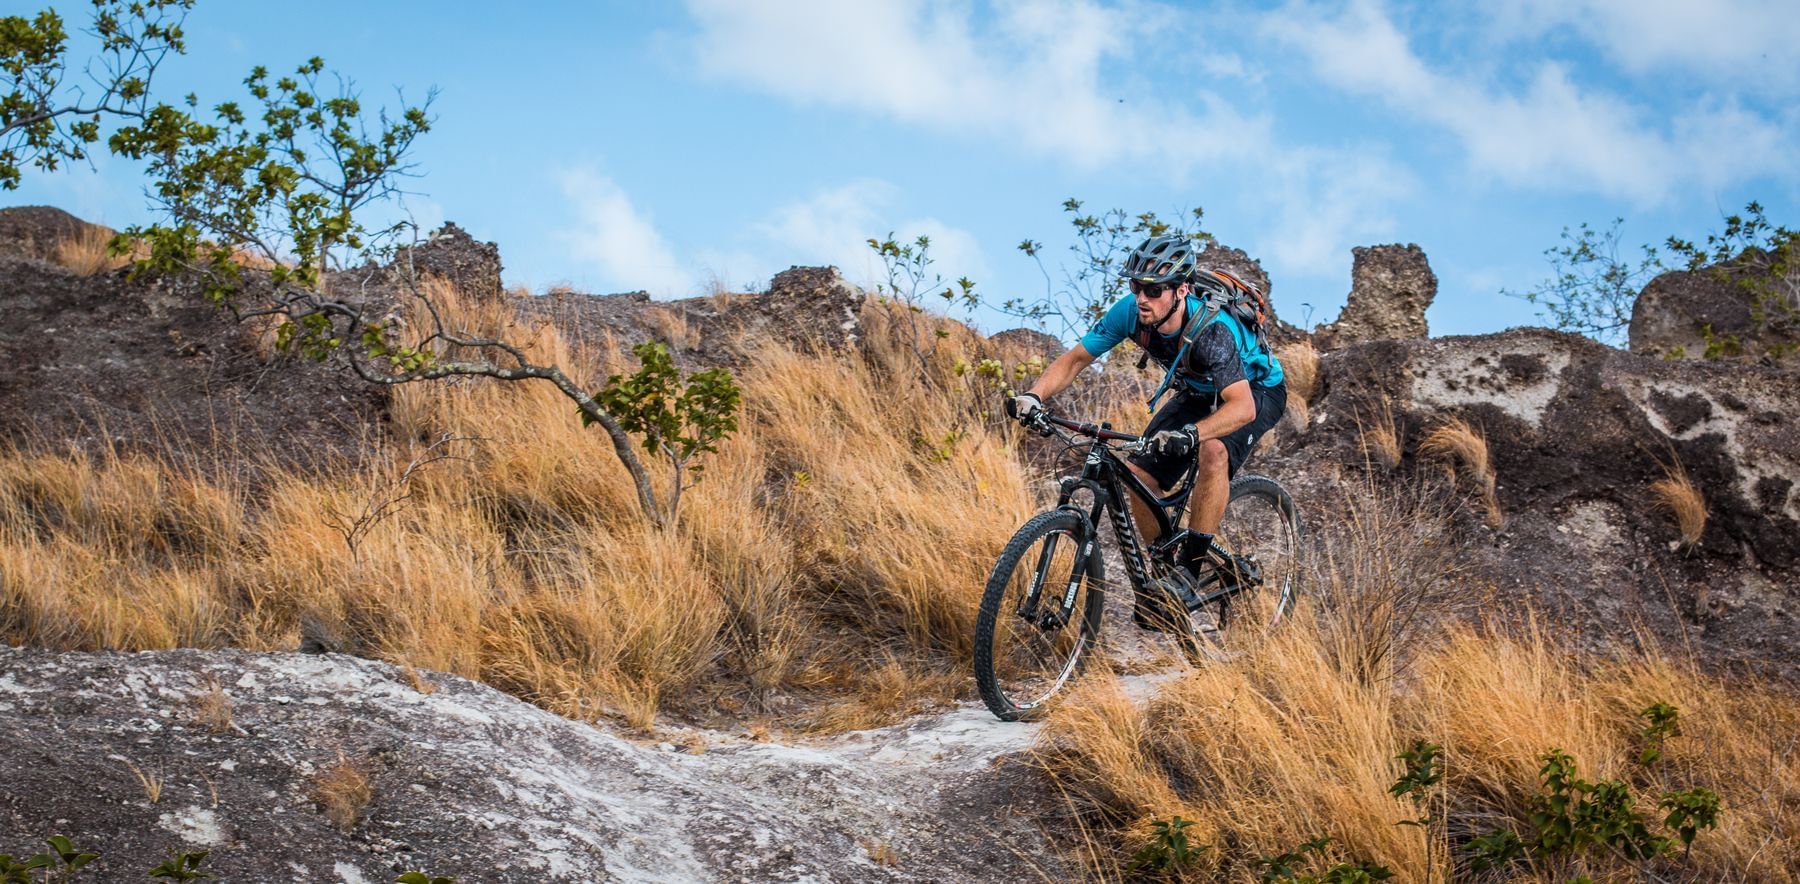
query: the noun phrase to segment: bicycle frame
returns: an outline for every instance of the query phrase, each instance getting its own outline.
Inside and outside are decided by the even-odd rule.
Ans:
[[[1088,557],[1095,553],[1103,511],[1107,512],[1134,590],[1142,592],[1148,583],[1150,555],[1169,555],[1168,543],[1175,537],[1191,499],[1195,467],[1191,465],[1174,491],[1160,498],[1108,447],[1107,442],[1142,442],[1142,437],[1112,430],[1109,424],[1086,424],[1046,415],[1045,422],[1091,438],[1080,475],[1063,479],[1056,507],[1081,513],[1091,534],[1084,539],[1059,606],[1039,616],[1040,624],[1060,628],[1072,616],[1076,597]],[[1134,515],[1123,494],[1133,494],[1149,508],[1163,543],[1148,551],[1135,526]],[[1055,547],[1052,541],[1039,563],[1035,590],[1020,604],[1019,615],[1033,620]],[[1223,588],[1201,597],[1201,604],[1220,603],[1248,587],[1240,584]],[[1214,541],[1208,552],[1219,562],[1231,562],[1230,552]],[[1089,490],[1091,503],[1085,509],[1074,501],[1081,489]]]

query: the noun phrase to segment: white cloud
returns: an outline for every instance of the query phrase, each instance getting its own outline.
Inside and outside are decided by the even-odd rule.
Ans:
[[[1790,91],[1800,85],[1800,66],[1791,63],[1793,48],[1800,44],[1800,12],[1791,0],[1530,0],[1492,4],[1485,8],[1504,38],[1534,40],[1559,27],[1571,30],[1601,50],[1607,58],[1635,75],[1673,68],[1729,81],[1738,86],[1768,91]]]
[[[1200,91],[1191,106],[1169,102],[1107,75],[1107,63],[1128,59],[1151,39],[1172,43],[1168,30],[1180,20],[1172,9],[1150,4],[1111,9],[1086,0],[1028,0],[997,11],[992,22],[978,22],[966,5],[907,0],[885,3],[845,3],[823,0],[744,4],[725,0],[689,0],[688,8],[700,27],[693,50],[702,70],[722,80],[759,89],[801,103],[853,108],[947,131],[1014,140],[1027,149],[1062,157],[1087,168],[1123,160],[1163,160],[1185,169],[1200,161],[1253,157],[1268,139],[1269,119],[1242,115],[1219,95]]]
[[[863,178],[775,209],[755,230],[769,243],[769,253],[793,263],[837,265],[851,281],[869,285],[885,278],[880,260],[867,245],[867,239],[893,233],[897,239],[908,243],[923,235],[929,237],[933,271],[951,279],[966,275],[979,280],[988,276],[989,268],[979,244],[973,234],[930,217],[895,220],[890,208],[900,195],[900,189],[888,182]]]
[[[702,292],[713,279],[729,287],[766,279],[792,265],[835,265],[853,282],[869,286],[885,278],[880,260],[867,245],[867,239],[891,232],[904,243],[928,235],[933,272],[951,280],[964,274],[981,281],[990,270],[975,235],[931,217],[896,219],[893,207],[902,193],[894,184],[876,179],[860,179],[778,207],[748,230],[749,240],[731,248],[707,244],[681,249],[691,260],[677,261],[677,249],[616,183],[585,168],[562,175],[562,190],[576,206],[581,223],[560,234],[574,257],[598,268],[604,283],[618,290],[644,289],[660,297],[683,297]]]
[[[1580,86],[1565,67],[1552,61],[1537,61],[1526,86],[1516,92],[1435,70],[1412,49],[1409,40],[1376,2],[1361,0],[1335,16],[1308,5],[1293,5],[1265,19],[1265,32],[1307,55],[1320,79],[1347,92],[1376,97],[1404,113],[1448,130],[1462,142],[1474,169],[1515,185],[1572,189],[1628,198],[1642,204],[1658,203],[1688,184],[1717,185],[1787,168],[1777,146],[1787,140],[1780,126],[1728,102],[1692,109],[1667,125],[1621,97]]]
[[[624,191],[609,178],[583,168],[562,174],[560,184],[565,195],[574,203],[581,220],[579,226],[562,234],[574,258],[597,266],[607,283],[622,290],[644,290],[663,297],[687,296],[699,285],[696,271],[678,261],[673,250],[654,226],[652,219],[638,211]]]
[[[1268,171],[1273,184],[1266,197],[1276,210],[1273,226],[1254,242],[1255,253],[1288,272],[1323,279],[1348,280],[1351,247],[1375,243],[1393,235],[1398,225],[1388,210],[1397,202],[1416,192],[1419,185],[1412,174],[1375,151],[1320,151],[1298,150],[1274,160]]]

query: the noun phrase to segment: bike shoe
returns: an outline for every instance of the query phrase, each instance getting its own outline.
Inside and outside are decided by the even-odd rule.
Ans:
[[[1164,577],[1151,581],[1144,591],[1135,595],[1132,621],[1142,629],[1165,632],[1183,631],[1182,623],[1186,618],[1186,612],[1198,606],[1198,597],[1194,592],[1192,580],[1183,569],[1174,569]]]

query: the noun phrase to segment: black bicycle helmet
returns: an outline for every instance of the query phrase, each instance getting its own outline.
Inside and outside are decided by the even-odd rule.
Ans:
[[[1132,282],[1147,284],[1165,284],[1189,281],[1195,267],[1196,247],[1188,237],[1171,234],[1146,238],[1126,259],[1120,276]]]

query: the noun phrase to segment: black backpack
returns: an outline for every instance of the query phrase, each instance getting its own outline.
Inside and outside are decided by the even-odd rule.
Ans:
[[[1162,383],[1149,400],[1149,407],[1154,410],[1158,401],[1177,379],[1185,377],[1185,354],[1200,332],[1216,313],[1227,312],[1236,319],[1256,338],[1259,348],[1267,350],[1267,326],[1272,313],[1267,297],[1255,286],[1226,271],[1220,270],[1196,269],[1188,279],[1203,306],[1197,315],[1189,315],[1185,323],[1177,353]],[[1133,339],[1143,351],[1138,364],[1139,371],[1148,365],[1151,329],[1139,328]]]

